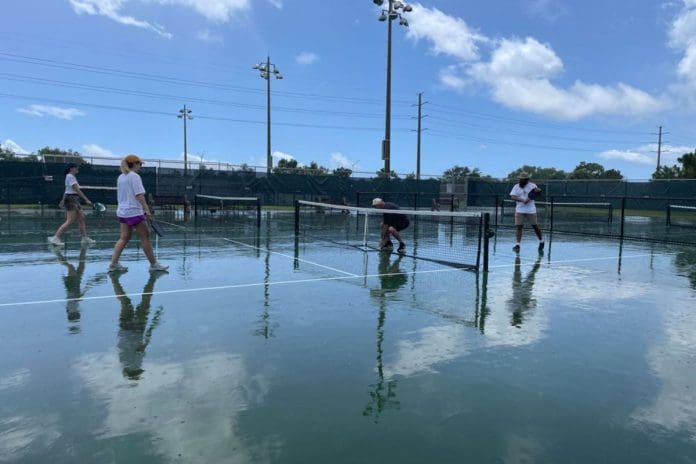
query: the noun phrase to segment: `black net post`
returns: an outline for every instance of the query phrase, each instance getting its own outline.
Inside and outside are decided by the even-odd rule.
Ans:
[[[494,205],[495,209],[494,208],[495,220],[495,226],[497,229],[498,225],[498,214],[499,200],[499,196],[497,195],[495,195]]]
[[[451,201],[450,212],[454,212],[455,210],[455,194],[452,194],[450,200]]]
[[[622,241],[624,237],[625,221],[626,198],[627,197],[622,197],[621,200],[621,214],[620,233],[620,237]]]
[[[671,205],[667,205],[666,210],[666,225],[671,225]]]
[[[262,210],[261,201],[260,197],[257,197],[256,202],[257,222],[257,228],[260,228],[261,224],[261,220]]]
[[[415,211],[416,210],[418,210],[418,198],[419,194],[418,193],[414,193],[413,197],[414,199],[413,203]]]
[[[490,213],[484,213],[483,220],[483,271],[488,273],[489,269],[489,250],[491,230],[490,229]]]
[[[359,191],[355,193],[356,202],[356,206],[359,207],[360,207],[360,193]]]
[[[295,236],[299,236],[299,228],[300,208],[300,204],[298,200],[296,200],[295,203]]]
[[[550,198],[550,233],[553,233],[554,225],[554,198],[552,195]]]

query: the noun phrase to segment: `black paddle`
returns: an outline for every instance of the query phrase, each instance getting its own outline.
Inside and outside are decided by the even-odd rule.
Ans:
[[[158,237],[162,237],[164,234],[163,230],[156,220],[150,216],[148,216],[148,221],[151,229]]]

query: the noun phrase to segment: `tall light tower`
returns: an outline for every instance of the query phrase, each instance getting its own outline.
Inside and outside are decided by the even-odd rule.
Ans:
[[[408,22],[401,12],[407,13],[412,11],[412,7],[404,2],[397,0],[373,0],[373,3],[379,6],[383,6],[387,2],[386,8],[382,9],[381,15],[377,19],[382,22],[386,21],[388,25],[387,48],[387,69],[385,131],[385,135],[382,144],[382,157],[384,161],[384,169],[385,175],[389,178],[391,173],[390,160],[391,132],[391,66],[392,44],[392,21],[398,19],[401,26],[408,27]]]
[[[179,110],[178,118],[183,119],[184,139],[184,177],[186,178],[188,174],[187,149],[187,120],[192,120],[193,118],[191,110],[185,106]]]
[[[272,167],[271,144],[271,78],[274,77],[279,80],[283,78],[283,77],[276,65],[270,62],[270,57],[267,57],[266,62],[262,62],[254,66],[253,69],[260,71],[260,77],[267,81],[267,174],[270,175]]]

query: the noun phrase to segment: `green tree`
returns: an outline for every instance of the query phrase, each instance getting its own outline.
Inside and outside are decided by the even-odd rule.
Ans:
[[[456,165],[451,168],[444,171],[443,176],[444,180],[457,182],[462,181],[469,177],[474,178],[480,178],[481,176],[480,170],[477,168],[470,169],[469,167]]]
[[[15,160],[16,158],[16,154],[12,151],[3,147],[0,147],[0,160],[4,161],[8,161]]]
[[[686,178],[696,178],[696,151],[685,154],[677,159],[680,164],[681,162],[681,177]]]
[[[389,177],[395,179],[400,179],[398,175],[393,169],[388,177],[383,167],[380,170],[376,172],[377,177],[381,178],[385,178]]]
[[[622,179],[623,177],[620,171],[614,169],[606,170],[600,163],[584,162],[585,161],[579,163],[576,167],[570,174],[569,178],[574,179]]]
[[[305,175],[316,176],[324,176],[329,174],[329,170],[327,168],[320,165],[315,161],[311,161],[309,165],[299,168],[299,172]]]
[[[48,163],[66,163],[89,164],[82,156],[80,153],[71,149],[65,150],[58,148],[52,148],[47,146],[37,151],[37,155],[43,157],[44,161]]]
[[[338,167],[332,171],[332,175],[334,175],[340,177],[351,177],[353,172],[351,169],[343,167]]]
[[[275,167],[273,168],[272,172],[276,174],[285,174],[294,173],[298,168],[298,161],[294,159],[280,159]]]
[[[254,168],[249,166],[247,163],[243,163],[240,167],[239,171],[246,173],[251,173],[255,172]]]
[[[682,177],[681,167],[674,165],[672,166],[662,166],[658,169],[652,174],[652,179],[656,180],[661,179],[673,179]]]
[[[526,172],[530,175],[532,179],[539,180],[555,180],[568,178],[568,172],[551,167],[546,167],[525,165],[506,175],[506,180],[511,181],[517,181],[521,172]]]
[[[416,174],[412,172],[410,173],[408,173],[405,177],[406,180],[416,180]]]

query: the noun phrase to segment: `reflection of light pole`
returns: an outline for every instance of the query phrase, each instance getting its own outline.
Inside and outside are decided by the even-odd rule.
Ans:
[[[272,74],[276,79],[282,79],[283,77],[276,65],[270,62],[270,57],[267,57],[266,62],[261,62],[252,68],[260,71],[260,77],[267,81],[267,174],[270,175],[272,167],[271,146],[271,78]]]
[[[192,111],[185,106],[179,111],[178,118],[183,119],[184,137],[184,177],[186,178],[188,173],[187,154],[187,120],[193,119],[193,116],[191,116]]]
[[[388,25],[387,52],[387,73],[386,96],[385,135],[382,144],[382,157],[384,161],[384,169],[385,175],[388,179],[391,173],[390,162],[391,109],[391,61],[392,39],[392,21],[398,19],[400,25],[408,27],[408,22],[399,11],[408,12],[412,12],[412,7],[399,0],[387,0],[388,4],[388,8],[382,10],[381,14],[378,19],[382,22],[387,21]],[[383,5],[386,0],[373,0],[373,3],[379,6]]]

